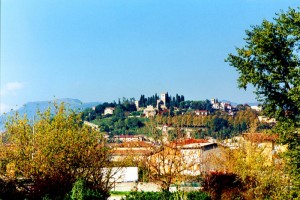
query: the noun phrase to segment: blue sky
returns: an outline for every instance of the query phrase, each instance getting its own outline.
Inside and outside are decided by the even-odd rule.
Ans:
[[[1,111],[7,111],[12,108],[19,107],[30,101],[52,100],[56,98],[78,98],[84,102],[99,101],[111,101],[124,97],[132,97],[139,98],[141,94],[150,95],[166,91],[173,95],[177,93],[185,95],[186,99],[199,100],[214,98],[225,99],[242,103],[255,101],[255,96],[251,89],[247,91],[237,89],[237,81],[238,73],[224,61],[228,54],[235,51],[235,47],[241,47],[244,43],[245,31],[252,25],[260,24],[263,19],[271,20],[281,10],[286,11],[289,6],[294,8],[298,6],[296,0],[214,0],[166,0],[162,1],[146,0],[81,0],[64,1],[57,0],[1,0]]]

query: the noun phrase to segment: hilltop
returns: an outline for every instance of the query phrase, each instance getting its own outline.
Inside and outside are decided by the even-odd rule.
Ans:
[[[4,124],[8,117],[11,116],[17,112],[18,112],[20,116],[24,116],[26,114],[28,119],[33,119],[33,118],[36,113],[38,109],[42,112],[43,112],[50,107],[52,113],[55,109],[55,104],[60,104],[63,102],[65,103],[66,107],[71,109],[74,110],[82,111],[87,108],[90,108],[99,104],[101,104],[101,102],[91,102],[85,103],[79,100],[80,99],[64,98],[60,98],[62,99],[58,99],[49,101],[39,101],[29,102],[25,104],[20,108],[16,110],[13,110],[0,116],[0,130],[4,129]]]

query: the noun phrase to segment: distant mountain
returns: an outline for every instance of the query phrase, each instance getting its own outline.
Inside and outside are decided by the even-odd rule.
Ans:
[[[3,130],[5,122],[9,116],[11,116],[18,112],[20,116],[24,116],[26,114],[28,119],[33,119],[33,118],[36,113],[38,109],[42,112],[46,111],[50,106],[50,108],[52,113],[54,113],[55,109],[55,104],[61,104],[63,101],[67,108],[78,111],[79,112],[84,110],[84,109],[93,107],[97,105],[101,104],[101,102],[94,102],[84,103],[77,99],[65,98],[61,98],[63,99],[59,99],[51,101],[43,101],[31,102],[27,103],[17,110],[15,111],[11,111],[5,114],[1,115],[0,116],[0,130]]]

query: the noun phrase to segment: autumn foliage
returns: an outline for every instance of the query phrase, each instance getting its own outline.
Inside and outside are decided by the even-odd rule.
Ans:
[[[4,142],[0,143],[0,178],[5,181],[13,182],[15,185],[23,194],[32,199],[39,199],[44,196],[62,196],[71,190],[73,184],[79,179],[86,181],[90,187],[102,191],[106,197],[110,188],[109,179],[111,175],[109,170],[102,170],[106,167],[110,167],[109,154],[110,150],[103,146],[104,139],[100,133],[89,128],[83,125],[79,116],[74,111],[66,110],[65,105],[57,106],[56,115],[51,115],[50,109],[44,113],[38,113],[35,120],[31,121],[25,117],[21,118],[17,115],[9,120],[6,125],[7,131]]]

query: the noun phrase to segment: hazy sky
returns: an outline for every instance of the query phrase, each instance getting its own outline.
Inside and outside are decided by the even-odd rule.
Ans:
[[[142,93],[147,96],[166,91],[173,96],[177,93],[185,95],[186,99],[199,100],[214,98],[225,99],[241,103],[256,101],[252,90],[246,91],[238,89],[236,80],[239,74],[224,61],[228,54],[244,44],[245,31],[252,25],[260,24],[263,19],[271,20],[281,10],[285,11],[290,7],[296,8],[298,1],[294,0],[174,0],[34,0],[1,0],[1,110],[6,111],[11,108],[22,105],[30,101],[51,100],[55,98],[78,98],[84,102],[97,101],[111,101],[116,100],[120,97],[134,97],[138,99]]]

